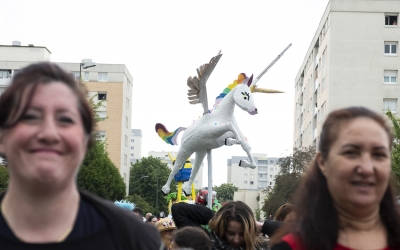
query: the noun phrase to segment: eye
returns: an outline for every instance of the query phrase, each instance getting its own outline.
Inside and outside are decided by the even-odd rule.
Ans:
[[[72,118],[65,116],[63,116],[59,118],[60,122],[65,123],[73,124],[74,123],[73,119],[70,119]]]
[[[26,113],[28,114],[26,114],[23,116],[22,116],[21,120],[29,121],[30,120],[34,120],[38,118],[38,116],[34,114]]]
[[[244,97],[245,100],[247,100],[247,97]]]

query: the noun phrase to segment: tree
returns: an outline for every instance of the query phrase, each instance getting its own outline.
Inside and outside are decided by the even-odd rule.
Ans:
[[[238,191],[238,187],[237,187],[230,183],[224,183],[219,186],[215,186],[214,185],[213,190],[216,191],[219,202],[230,201],[232,201],[234,196],[234,192],[237,191]]]
[[[264,202],[263,208],[262,208],[266,215],[273,215],[280,206],[287,202],[292,200],[294,194],[298,186],[300,179],[302,175],[306,170],[313,159],[315,157],[316,151],[315,147],[307,147],[309,148],[298,149],[294,149],[293,154],[278,160],[278,165],[280,166],[280,170],[279,174],[276,178],[275,185],[272,189],[267,198]]]
[[[400,119],[396,117],[392,114],[390,110],[386,112],[386,114],[392,122],[393,124],[393,128],[392,130],[394,135],[394,139],[393,144],[391,156],[392,160],[392,171],[394,179],[395,179],[397,192],[399,195],[400,185]]]
[[[126,190],[126,186],[115,165],[111,162],[105,149],[104,141],[96,140],[91,148],[87,153],[83,162],[77,178],[78,188],[86,190],[101,197],[114,201],[123,199],[126,195],[125,190]]]
[[[135,207],[139,207],[140,208],[145,212],[143,213],[150,213],[154,214],[155,212],[155,208],[145,201],[142,197],[138,195],[133,195],[135,196],[128,196],[127,195],[126,200],[131,202],[135,204]]]
[[[0,164],[0,192],[6,190],[8,186],[9,176],[8,170],[5,166]]]
[[[143,157],[141,160],[131,164],[130,175],[130,181],[129,194],[131,195],[136,194],[143,198],[151,207],[155,208],[155,212],[156,214],[163,211],[168,215],[168,202],[164,199],[164,195],[161,190],[161,188],[166,182],[168,178],[171,171],[166,164],[163,163],[158,159],[151,157]],[[174,180],[171,184],[171,188],[170,192],[177,192],[176,183]],[[158,211],[157,208],[157,194],[158,196]],[[144,176],[148,176],[145,178],[140,178]]]

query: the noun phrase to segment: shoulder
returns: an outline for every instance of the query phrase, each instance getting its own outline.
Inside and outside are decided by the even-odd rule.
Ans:
[[[289,234],[284,236],[283,236],[281,242],[272,247],[272,250],[300,250],[300,249],[298,241],[293,234]]]
[[[136,216],[131,211],[122,209],[116,206],[111,202],[103,199],[84,191],[80,191],[81,197],[97,209],[105,218],[112,232],[114,232],[113,237],[126,249],[128,245],[130,249],[153,249],[158,250],[161,246],[161,242],[159,234],[156,228],[146,224]]]

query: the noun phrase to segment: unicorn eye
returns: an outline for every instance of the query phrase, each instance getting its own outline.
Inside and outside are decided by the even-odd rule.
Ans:
[[[247,100],[247,97],[244,97],[245,100]]]

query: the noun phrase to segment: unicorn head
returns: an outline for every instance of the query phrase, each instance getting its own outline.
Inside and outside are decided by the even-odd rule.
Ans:
[[[248,112],[249,114],[254,115],[258,113],[255,104],[251,91],[250,87],[253,79],[253,74],[249,79],[244,73],[240,73],[238,77],[238,83],[241,82],[241,84],[237,84],[235,92],[233,96],[234,99],[237,106],[241,108],[243,110]]]

